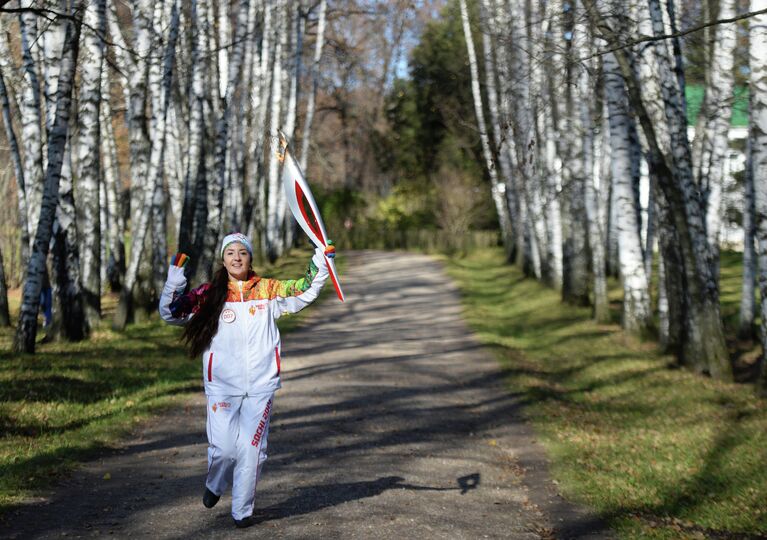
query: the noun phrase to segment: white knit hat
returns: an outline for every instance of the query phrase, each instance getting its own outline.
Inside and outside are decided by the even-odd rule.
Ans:
[[[247,250],[252,259],[253,256],[253,252],[251,243],[247,236],[241,233],[237,232],[236,233],[232,233],[225,236],[222,242],[220,252],[220,256],[223,260],[224,251],[227,246],[232,243],[239,243],[243,245]]]

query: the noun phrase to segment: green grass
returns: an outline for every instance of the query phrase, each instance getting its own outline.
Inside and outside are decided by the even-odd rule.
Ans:
[[[590,320],[591,310],[564,305],[556,292],[522,276],[517,269],[504,263],[500,249],[478,251],[466,259],[448,261],[449,272],[462,289],[465,315],[479,337],[499,358],[511,389],[525,395],[528,413],[552,461],[552,471],[566,497],[594,508],[624,538],[698,538],[767,533],[767,401],[757,398],[751,386],[722,383],[672,367],[673,359],[658,353],[655,344],[626,336],[617,325],[598,325]],[[739,299],[739,258],[729,253],[722,260],[723,315],[730,324]],[[610,297],[620,298],[620,291],[613,290]]]
[[[0,471],[0,512],[24,501],[84,460],[99,454],[126,435],[139,423],[161,412],[163,408],[183,402],[202,390],[199,361],[188,358],[179,341],[180,328],[165,324],[157,317],[147,322],[130,326],[123,332],[112,331],[106,323],[96,330],[89,340],[78,343],[59,343],[39,344],[35,355],[16,355],[9,353],[14,331],[0,328]],[[294,250],[272,267],[257,269],[262,275],[288,279],[302,276],[311,253],[308,249]],[[280,319],[279,326],[284,333],[299,326],[311,309],[298,314]],[[112,296],[105,298],[105,313],[113,311],[116,300]],[[11,298],[13,312],[18,313],[18,293]],[[322,295],[334,294],[329,283]]]

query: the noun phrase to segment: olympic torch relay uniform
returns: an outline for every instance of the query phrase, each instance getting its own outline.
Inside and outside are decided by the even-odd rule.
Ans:
[[[317,248],[304,277],[296,280],[281,280],[262,278],[251,272],[246,281],[229,281],[226,302],[219,317],[218,330],[202,357],[202,372],[207,399],[208,471],[206,486],[216,495],[223,493],[231,481],[232,487],[232,515],[236,521],[252,515],[255,499],[255,490],[266,455],[267,440],[274,393],[280,387],[281,343],[276,321],[282,314],[298,312],[317,298],[328,276],[326,261],[322,250]],[[209,287],[207,283],[183,295],[187,282],[182,267],[171,265],[160,300],[160,314],[167,323],[182,325],[189,321],[199,309]]]

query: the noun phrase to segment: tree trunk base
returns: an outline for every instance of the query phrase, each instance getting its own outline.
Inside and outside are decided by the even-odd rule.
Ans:
[[[120,297],[112,324],[112,329],[118,331],[124,330],[127,324],[132,317],[132,294],[124,289],[121,292]]]

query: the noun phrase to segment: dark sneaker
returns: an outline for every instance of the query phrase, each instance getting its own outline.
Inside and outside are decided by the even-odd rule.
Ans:
[[[255,524],[256,520],[254,516],[249,516],[239,520],[235,519],[234,518],[234,522],[237,528],[246,528],[251,526]]]
[[[219,500],[220,496],[215,494],[210,490],[207,487],[203,496],[203,503],[206,508],[211,508],[215,506]]]

